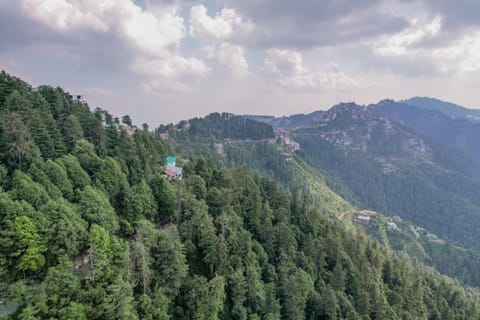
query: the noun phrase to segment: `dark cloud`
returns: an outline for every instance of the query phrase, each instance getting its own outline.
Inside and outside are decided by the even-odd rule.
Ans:
[[[404,2],[415,2],[425,4],[426,12],[432,19],[437,16],[441,16],[441,29],[439,33],[432,37],[427,38],[422,41],[415,44],[411,47],[424,48],[438,48],[450,46],[465,37],[479,31],[480,27],[480,0],[398,0]]]
[[[129,64],[135,57],[136,51],[128,44],[124,38],[113,30],[103,32],[87,28],[76,28],[69,30],[58,30],[29,16],[21,7],[19,2],[0,0],[0,52],[14,52],[20,49],[30,48],[32,52],[40,48],[51,51],[51,55],[76,64],[81,68],[96,69],[111,72],[118,70],[128,70]]]
[[[283,47],[308,48],[312,47],[334,45],[362,40],[384,34],[397,32],[408,26],[408,22],[403,18],[382,12],[378,9],[380,4],[380,0],[360,0],[356,1],[344,0],[327,0],[323,1],[309,0],[300,1],[280,0],[275,1],[257,0],[232,1],[228,4],[250,19],[256,24],[257,28],[251,44],[264,47],[279,46]]]
[[[12,1],[0,1],[0,51],[5,50],[9,48],[26,45],[30,45],[34,42],[51,41],[61,41],[62,39],[61,35],[53,35],[48,29],[28,18],[24,14],[16,3]]]

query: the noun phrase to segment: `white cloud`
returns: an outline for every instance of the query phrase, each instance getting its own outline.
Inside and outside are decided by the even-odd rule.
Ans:
[[[343,90],[351,88],[368,87],[374,85],[374,83],[366,80],[352,77],[339,70],[337,66],[330,66],[325,70],[318,70],[314,71],[308,68],[304,65],[301,53],[297,51],[286,49],[271,48],[267,50],[264,62],[264,66],[267,73],[273,76],[278,85],[288,89],[312,91],[324,89]]]
[[[480,71],[480,32],[474,32],[474,33],[466,35],[450,45],[432,50],[430,53],[424,51],[417,53],[426,56],[431,56],[437,63],[441,71],[445,73],[457,73],[461,74]]]
[[[89,43],[89,50],[107,52],[107,56],[129,60],[118,62],[143,77],[147,84],[156,83],[155,89],[162,90],[160,84],[166,84],[166,89],[181,88],[187,87],[190,81],[207,76],[210,70],[202,61],[194,57],[184,57],[178,53],[181,42],[186,36],[186,29],[184,19],[178,14],[178,6],[174,4],[166,5],[157,4],[154,8],[141,7],[131,0],[20,0],[20,7],[26,15],[55,34],[61,35],[60,39],[78,39],[78,43],[61,43],[61,45],[71,46],[71,52],[75,55],[76,46],[82,46],[82,37],[93,39],[109,39],[110,43]]]
[[[225,8],[218,12],[212,17],[208,15],[207,8],[203,5],[192,6],[190,13],[190,35],[195,38],[201,44],[205,44],[198,51],[200,55],[210,60],[215,59],[217,64],[225,68],[233,75],[240,76],[248,74],[248,63],[245,55],[246,51],[244,47],[234,44],[238,38],[247,34],[252,30],[253,26],[251,22],[238,15],[234,9]]]
[[[100,31],[107,31],[108,27],[98,14],[103,8],[102,6],[96,8],[95,3],[91,1],[77,2],[79,1],[57,0],[25,0],[20,1],[22,8],[33,18],[53,28],[61,31],[64,30],[76,29],[85,27]],[[95,9],[94,12],[90,11],[91,7]]]
[[[380,56],[400,58],[419,64],[429,64],[433,65],[437,72],[448,74],[474,72],[480,70],[480,32],[471,32],[460,35],[449,41],[430,42],[442,37],[442,16],[435,16],[432,21],[422,24],[415,20],[412,23],[411,27],[406,30],[391,37],[380,40],[374,47],[374,53]]]
[[[146,76],[150,79],[145,84],[148,89],[153,90],[163,89],[172,90],[189,91],[190,89],[189,84],[200,80],[208,76],[210,72],[210,68],[205,65],[203,61],[193,57],[189,58],[186,58],[178,56],[171,56],[161,59],[139,59],[133,64],[132,69],[138,73]]]
[[[441,16],[436,16],[430,23],[422,25],[417,20],[413,20],[410,27],[406,30],[384,39],[375,48],[375,52],[381,55],[395,55],[400,56],[409,54],[410,48],[421,43],[423,41],[431,39],[438,35],[442,28],[442,20]]]
[[[245,57],[245,51],[242,47],[234,45],[227,43],[222,43],[217,50],[216,56],[219,63],[228,69],[232,73],[235,75],[246,75],[248,71],[248,63]]]
[[[316,84],[314,78],[314,74],[305,68],[303,64],[303,60],[302,56],[299,52],[287,49],[267,49],[264,63],[266,70],[271,74],[276,77],[277,81],[281,86],[294,88],[295,89],[316,89]]]
[[[236,11],[232,9],[224,8],[213,17],[208,16],[207,8],[203,5],[196,6],[193,6],[190,11],[190,33],[192,37],[194,37],[209,41],[224,40],[231,39],[236,34],[242,34],[250,31],[253,27],[251,22],[238,15]]]
[[[233,32],[233,27],[228,21],[224,19],[221,14],[217,14],[214,18],[208,16],[206,7],[202,5],[198,5],[191,8],[190,17],[190,32],[193,37],[209,38],[218,39],[223,39],[227,38],[231,36]]]
[[[134,44],[137,48],[145,53],[155,56],[162,54],[164,50],[168,50],[172,47],[176,48],[180,45],[180,41],[185,37],[185,28],[183,18],[177,15],[177,9],[174,7],[166,7],[164,11],[156,14],[142,10],[139,6],[134,6],[127,12],[126,16],[122,17],[121,26],[125,35],[128,39],[130,43]]]

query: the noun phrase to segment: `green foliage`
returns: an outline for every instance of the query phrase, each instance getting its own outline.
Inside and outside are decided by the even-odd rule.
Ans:
[[[113,234],[119,229],[119,225],[114,208],[111,205],[109,201],[103,192],[90,186],[86,186],[85,188],[77,192],[78,204],[77,210],[79,215],[89,223],[89,226],[96,224],[103,227]]]
[[[90,263],[89,273],[87,279],[93,284],[99,281],[110,281],[115,276],[114,263],[122,258],[126,250],[126,245],[121,240],[114,236],[110,235],[106,229],[98,225],[94,224],[90,229],[88,243],[90,244],[89,253],[89,265]],[[123,281],[120,278],[119,281]]]
[[[36,151],[36,147],[27,128],[23,122],[19,114],[12,112],[2,116],[0,123],[0,156],[6,164],[13,168],[23,168],[33,157]]]
[[[224,280],[222,276],[217,276],[209,281],[205,277],[199,276],[195,276],[192,278],[187,280],[185,287],[185,291],[181,296],[181,300],[179,303],[181,307],[177,309],[177,313],[176,317],[179,319],[216,320],[220,319],[219,314],[222,310],[225,297],[224,286]]]
[[[2,254],[2,269],[15,277],[22,275],[27,275],[35,272],[41,269],[45,264],[45,260],[44,253],[48,250],[45,245],[45,241],[39,233],[37,226],[33,223],[31,219],[26,216],[18,216],[13,220],[7,220],[5,227],[1,232],[0,247]]]
[[[83,170],[78,160],[75,156],[71,155],[66,155],[58,160],[59,163],[64,166],[67,173],[68,177],[72,183],[75,190],[84,188],[86,186],[91,184],[91,179],[87,172]]]
[[[171,318],[168,314],[168,300],[165,296],[161,294],[157,294],[152,298],[146,294],[142,294],[138,299],[138,314],[140,319],[153,320],[167,320]]]
[[[10,194],[13,199],[23,200],[27,202],[37,209],[42,205],[46,203],[50,198],[46,191],[39,183],[35,182],[27,175],[21,171],[17,170],[13,173],[12,182],[12,189]]]
[[[55,162],[51,160],[47,160],[45,167],[45,172],[48,177],[53,184],[62,192],[64,198],[71,200],[73,199],[73,187],[71,182],[68,177],[66,170],[61,166]]]
[[[150,187],[152,191],[157,205],[158,211],[158,215],[155,217],[153,217],[155,221],[163,222],[171,220],[174,214],[176,201],[176,196],[174,187],[169,183],[167,182],[165,178],[158,174],[156,174],[150,182]]]
[[[6,169],[1,165],[0,166],[0,188],[4,185],[5,181],[6,178],[8,173]],[[0,190],[1,192],[1,188]]]
[[[95,183],[99,189],[103,190],[105,193],[111,200],[116,198],[121,191],[123,186],[127,184],[127,179],[125,175],[122,171],[117,161],[113,158],[107,157],[102,163],[99,169],[95,174]]]
[[[185,123],[179,123],[178,128],[184,130],[180,132],[169,131],[171,135],[175,136],[179,139],[190,139],[194,140],[201,139],[249,139],[256,140],[272,138],[274,137],[273,129],[268,125],[242,117],[226,113],[213,113],[204,118],[195,118],[189,120],[190,128],[187,130],[184,129]]]
[[[43,206],[40,209],[48,219],[49,224],[47,234],[48,243],[47,244],[48,250],[47,255],[53,258],[57,261],[64,256],[71,258],[78,253],[85,244],[87,236],[86,228],[87,224],[75,210],[65,201],[60,200],[56,201],[50,200]]]
[[[77,141],[78,141],[84,137],[83,130],[81,126],[80,122],[77,117],[73,115],[69,115],[63,120],[62,127],[61,127],[65,142],[70,149],[73,149]]]
[[[136,222],[140,217],[144,217],[149,218],[153,220],[157,215],[157,201],[156,201],[152,191],[147,183],[143,179],[139,184],[135,185],[131,188],[125,188],[122,192],[122,201],[120,210],[127,220],[131,222]]]
[[[96,154],[95,147],[91,143],[84,139],[80,139],[76,144],[74,149],[72,153],[77,159],[83,169],[91,176],[95,173],[99,171],[103,164],[101,158]]]

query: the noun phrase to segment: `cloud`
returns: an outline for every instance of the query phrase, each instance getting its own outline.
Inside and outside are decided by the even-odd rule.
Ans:
[[[314,71],[308,68],[304,65],[301,53],[297,51],[286,49],[271,48],[266,51],[264,65],[266,73],[273,77],[279,86],[292,90],[300,90],[311,91],[328,89],[331,90],[344,90],[352,88],[360,88],[375,85],[374,83],[366,80],[350,76],[339,70],[338,66],[334,65],[330,66],[327,70],[318,70]]]
[[[437,16],[429,23],[424,25],[420,25],[417,20],[413,21],[411,26],[407,29],[390,37],[385,38],[385,40],[380,42],[375,48],[375,52],[381,55],[405,55],[409,54],[410,50],[423,42],[436,36],[440,33],[442,26],[442,20],[441,16]]]
[[[323,1],[305,0],[300,3],[288,0],[267,1],[251,0],[236,1],[230,0],[229,4],[242,15],[250,18],[255,28],[255,32],[250,33],[249,39],[244,39],[245,43],[258,47],[266,48],[270,47],[309,48],[342,44],[374,38],[378,36],[397,32],[409,25],[406,19],[381,10],[380,0],[360,0],[356,1],[344,0],[327,0]]]
[[[428,9],[431,12],[442,15],[445,23],[445,28],[449,30],[454,29],[462,29],[480,25],[480,1],[474,0],[457,0],[453,1],[449,0],[420,0]]]
[[[247,20],[240,16],[234,9],[224,8],[213,17],[208,16],[207,8],[203,5],[192,6],[190,13],[190,33],[192,37],[199,38],[204,41],[226,40],[243,33],[249,32],[253,27],[250,21]]]
[[[444,30],[445,26],[444,19],[441,15],[436,15],[431,21],[424,23],[420,23],[415,19],[411,26],[404,31],[389,37],[382,38],[374,47],[373,53],[382,57],[386,63],[392,66],[396,66],[398,71],[405,73],[413,71],[418,74],[431,74],[444,75],[461,74],[471,72],[475,72],[480,70],[480,32],[459,33],[455,39],[449,39],[449,41],[444,41]]]
[[[216,56],[219,63],[223,66],[227,68],[232,74],[240,76],[248,74],[248,63],[245,57],[245,51],[241,46],[234,45],[227,43],[222,43],[217,50]]]
[[[185,86],[180,81],[190,82],[191,79],[197,79],[199,75],[205,76],[209,69],[198,58],[180,56],[179,51],[181,41],[187,36],[184,20],[178,13],[178,6],[174,4],[141,7],[131,0],[118,0],[114,1],[104,0],[21,0],[0,9],[0,17],[13,12],[15,19],[6,22],[13,23],[7,27],[4,23],[0,22],[0,29],[4,30],[0,35],[3,39],[6,28],[17,32],[16,37],[24,39],[20,41],[11,40],[8,36],[9,46],[4,45],[4,50],[11,50],[19,46],[52,47],[52,53],[62,54],[87,65],[96,64],[102,66],[114,65],[114,69],[122,69],[126,72],[133,70],[147,82],[163,83],[168,84],[167,89]],[[41,30],[41,36],[34,30]],[[147,66],[153,69],[146,72]],[[157,84],[156,89],[162,88]]]
[[[132,66],[132,70],[139,74],[146,76],[149,79],[144,84],[147,89],[153,91],[165,89],[165,90],[180,91],[191,91],[190,84],[206,77],[210,74],[210,68],[204,64],[204,62],[196,58],[186,58],[178,56],[169,56],[169,57],[157,59],[138,59]]]
[[[246,49],[242,46],[235,44],[239,38],[245,35],[252,30],[253,26],[250,21],[237,14],[234,9],[224,8],[216,13],[213,17],[209,16],[206,7],[202,5],[192,6],[190,13],[190,35],[195,38],[201,44],[206,44],[199,49],[200,54],[210,60],[216,59],[217,65],[224,67],[232,74],[238,76],[242,76],[248,74],[248,63],[246,57]]]
[[[419,54],[425,54],[425,56],[430,57],[436,61],[438,61],[438,65],[441,71],[446,74],[455,73],[461,74],[480,71],[480,31],[476,31],[459,39],[450,45],[432,50],[430,54],[420,51]]]
[[[231,23],[225,19],[224,14],[225,9],[219,14],[212,18],[207,14],[207,9],[204,5],[199,5],[191,8],[190,15],[190,32],[193,37],[220,39],[224,39],[228,38],[232,35],[233,31],[233,27]]]

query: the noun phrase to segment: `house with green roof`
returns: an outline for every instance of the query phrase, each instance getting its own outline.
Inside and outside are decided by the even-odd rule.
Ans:
[[[166,158],[167,166],[175,166],[176,162],[176,158],[174,157],[169,156],[169,157]]]
[[[176,158],[174,157],[167,157],[166,160],[167,164],[165,169],[163,172],[164,177],[169,181],[176,179],[182,179],[183,175],[183,169],[179,167],[176,166]]]

